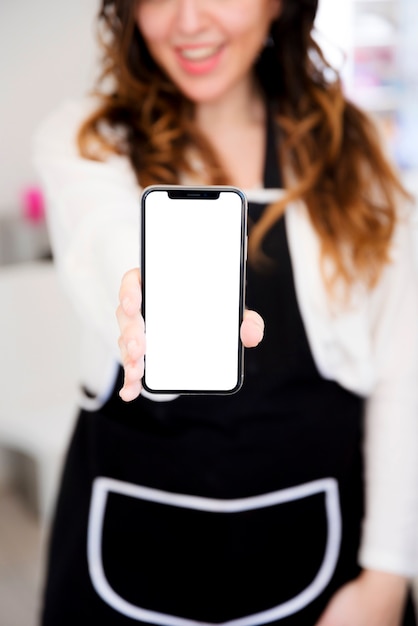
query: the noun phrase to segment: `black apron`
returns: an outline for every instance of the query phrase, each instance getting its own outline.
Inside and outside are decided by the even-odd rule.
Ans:
[[[247,280],[247,306],[261,312],[267,326],[263,343],[245,354],[245,379],[242,391],[232,396],[182,396],[170,402],[155,402],[142,396],[127,405],[117,396],[123,380],[121,370],[110,399],[98,412],[81,411],[64,470],[51,539],[42,626],[127,626],[135,623],[187,626],[222,623],[231,626],[253,626],[270,623],[285,626],[313,626],[336,590],[359,573],[357,558],[363,512],[362,437],[363,402],[361,398],[318,375],[297,304],[284,223],[282,218],[265,238],[264,251],[273,260],[271,269],[260,271],[249,265]],[[264,186],[280,187],[273,128],[269,125]],[[250,204],[250,222],[259,219],[264,206]],[[414,624],[412,613],[404,624]]]

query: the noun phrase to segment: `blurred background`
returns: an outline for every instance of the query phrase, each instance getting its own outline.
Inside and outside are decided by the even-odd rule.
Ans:
[[[44,549],[61,461],[76,412],[76,406],[79,328],[69,304],[61,292],[52,267],[42,194],[31,160],[31,138],[39,122],[63,100],[81,97],[90,89],[97,71],[98,52],[95,39],[94,18],[99,7],[99,0],[74,0],[64,3],[53,0],[0,0],[0,263],[0,370],[1,381],[0,416],[0,626],[36,626]],[[317,22],[317,37],[331,62],[341,71],[348,96],[369,111],[377,121],[389,153],[399,169],[407,188],[418,197],[418,38],[415,33],[418,22],[418,0],[320,0]],[[418,266],[418,222],[416,232]]]

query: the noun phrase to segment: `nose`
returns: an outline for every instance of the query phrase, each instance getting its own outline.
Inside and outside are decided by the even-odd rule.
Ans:
[[[177,26],[180,32],[184,34],[193,34],[197,32],[202,28],[204,21],[204,0],[182,0],[178,0],[177,4],[178,6],[176,20]]]

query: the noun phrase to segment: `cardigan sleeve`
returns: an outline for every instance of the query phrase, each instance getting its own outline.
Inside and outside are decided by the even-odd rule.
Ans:
[[[113,156],[105,162],[94,161],[83,158],[79,155],[76,142],[78,128],[90,111],[92,101],[66,102],[42,123],[35,134],[33,144],[33,158],[46,196],[47,220],[54,259],[65,288],[75,308],[87,325],[101,335],[115,359],[119,359],[117,340],[119,333],[115,315],[121,278],[126,271],[139,265],[140,190],[127,159],[119,156]]]
[[[364,451],[365,455],[366,511],[359,557],[361,566],[369,568],[379,569],[408,576],[416,576],[418,572],[418,279],[414,259],[411,224],[401,223],[394,241],[392,259],[370,302],[370,331],[374,348],[376,383],[366,402]]]

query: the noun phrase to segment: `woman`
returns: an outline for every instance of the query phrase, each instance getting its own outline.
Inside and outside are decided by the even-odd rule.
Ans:
[[[104,54],[100,91],[87,103],[66,105],[44,125],[37,136],[37,160],[49,199],[49,223],[55,258],[69,292],[86,325],[82,408],[66,462],[51,541],[42,625],[144,623],[183,626],[218,623],[240,626],[275,623],[285,626],[397,626],[415,623],[407,584],[418,568],[415,531],[418,519],[417,294],[408,229],[407,196],[383,154],[371,122],[343,96],[338,76],[327,64],[311,35],[317,0],[104,0],[100,16]],[[140,272],[138,266],[139,191],[150,183],[186,184],[235,184],[248,192],[250,219],[247,306],[260,313],[265,323],[264,341],[246,353],[244,386],[231,397],[150,397],[140,389],[145,345],[140,306]],[[250,312],[241,329],[245,345],[256,346],[263,335],[259,315]],[[122,275],[117,321],[113,317]]]

